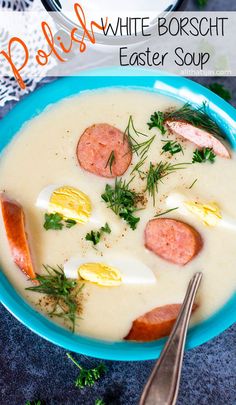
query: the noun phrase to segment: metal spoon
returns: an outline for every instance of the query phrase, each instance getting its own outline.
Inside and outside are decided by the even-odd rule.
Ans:
[[[202,273],[198,271],[192,278],[189,283],[187,291],[179,314],[175,324],[162,352],[152,372],[144,389],[140,400],[139,405],[175,405],[177,398],[180,380],[186,336],[189,322],[195,297],[202,278]]]

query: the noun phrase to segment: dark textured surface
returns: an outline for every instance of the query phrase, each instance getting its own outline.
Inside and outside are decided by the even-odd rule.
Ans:
[[[140,362],[106,362],[109,371],[104,378],[92,388],[81,391],[73,386],[73,382],[77,374],[77,368],[66,358],[66,351],[47,342],[24,327],[7,312],[1,305],[0,307],[0,405],[24,405],[27,399],[31,400],[42,399],[48,405],[93,405],[96,398],[103,398],[107,405],[136,405],[145,381],[149,374],[154,363],[152,361]],[[236,405],[236,324],[213,340],[185,354],[178,405]],[[223,10],[236,10],[236,0],[209,0],[208,9]],[[236,78],[217,79],[233,91],[233,104],[236,105]],[[87,367],[96,365],[99,361],[83,356],[78,356],[81,363]],[[206,85],[214,81],[215,79],[197,78],[196,81]],[[5,108],[0,110],[0,118],[13,106],[9,103]],[[194,9],[193,5],[194,1],[190,1],[189,9]]]

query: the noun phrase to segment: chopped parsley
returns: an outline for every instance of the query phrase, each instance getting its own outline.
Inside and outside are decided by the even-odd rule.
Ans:
[[[45,217],[44,228],[47,230],[62,230],[65,225],[68,228],[70,228],[77,224],[77,223],[75,220],[71,219],[66,219],[63,223],[63,217],[61,214],[57,213],[53,213],[49,214],[45,213]]]
[[[45,220],[44,227],[46,230],[52,229],[53,230],[61,230],[63,227],[64,226],[62,222],[63,218],[59,213],[55,213],[47,214],[46,212],[45,216]]]
[[[196,149],[193,154],[192,163],[203,163],[207,161],[209,161],[212,163],[214,163],[216,156],[213,151],[212,148],[204,148],[201,150]]]
[[[133,230],[135,230],[140,219],[139,217],[134,216],[135,212],[138,211],[137,206],[137,200],[138,194],[134,191],[129,188],[129,186],[133,178],[127,183],[121,179],[116,179],[114,186],[106,184],[105,191],[100,197],[106,202],[108,208],[112,209],[114,213],[125,220],[131,228]]]
[[[164,126],[164,122],[165,118],[164,117],[164,113],[159,111],[157,112],[153,112],[155,113],[151,115],[150,120],[147,124],[150,130],[151,129],[156,127],[160,130],[162,135],[164,135],[166,132],[166,130]]]
[[[104,363],[101,363],[97,366],[93,368],[89,369],[87,369],[81,366],[71,355],[71,354],[67,353],[67,357],[80,369],[79,375],[77,377],[75,381],[75,386],[81,389],[82,389],[86,387],[90,387],[94,385],[96,381],[100,379],[107,371],[107,369]]]
[[[77,224],[77,222],[76,221],[71,219],[66,219],[68,220],[65,220],[66,227],[69,228],[70,228]]]
[[[101,399],[96,399],[95,401],[95,405],[106,405],[104,401]]]
[[[162,148],[162,153],[167,152],[169,152],[172,156],[177,153],[182,152],[183,154],[183,149],[180,143],[173,141],[163,140],[165,143]]]
[[[209,89],[222,98],[227,101],[230,101],[232,97],[231,92],[227,89],[223,85],[216,82],[209,85]]]
[[[88,241],[90,241],[94,244],[92,245],[97,245],[100,241],[103,234],[103,233],[107,233],[110,234],[111,232],[111,230],[107,222],[105,225],[106,226],[101,227],[99,231],[93,231],[93,230],[89,233],[87,233],[85,239]]]

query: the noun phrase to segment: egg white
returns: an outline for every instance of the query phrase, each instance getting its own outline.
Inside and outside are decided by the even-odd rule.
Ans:
[[[106,255],[102,257],[103,258],[94,255],[90,255],[86,257],[76,256],[71,258],[64,263],[64,271],[67,278],[78,279],[79,277],[78,269],[82,264],[91,263],[103,263],[109,266],[116,268],[120,272],[122,280],[122,284],[152,284],[156,283],[156,278],[154,274],[151,269],[142,262],[133,257],[128,256],[126,257],[115,256],[111,254]]]

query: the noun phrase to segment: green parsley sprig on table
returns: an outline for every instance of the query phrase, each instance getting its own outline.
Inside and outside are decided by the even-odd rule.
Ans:
[[[76,221],[72,219],[67,219],[63,221],[63,217],[61,214],[57,213],[50,213],[52,214],[45,213],[45,217],[44,228],[47,230],[63,230],[61,229],[65,226],[68,228],[70,228],[76,225]]]
[[[77,297],[81,290],[83,286],[79,286],[77,281],[68,279],[65,275],[63,268],[59,266],[56,268],[46,265],[45,264],[44,268],[46,272],[45,274],[36,274],[35,280],[39,282],[39,285],[34,286],[26,288],[26,290],[39,293],[45,294],[52,298],[52,310],[49,310],[48,315],[63,318],[69,320],[72,325],[72,330],[74,333],[75,327],[75,322],[77,317],[78,305]]]
[[[207,5],[208,1],[209,0],[196,0],[197,5],[201,8],[205,7]]]
[[[95,401],[95,405],[106,405],[104,401],[101,399],[96,399]]]
[[[27,400],[25,404],[26,405],[43,405],[43,404],[40,400],[32,401]]]
[[[204,148],[201,150],[196,149],[193,154],[192,163],[203,163],[207,161],[209,161],[212,163],[214,163],[216,156],[212,149],[213,148]]]
[[[83,367],[72,357],[70,353],[67,353],[67,357],[79,368],[80,372],[75,381],[75,386],[81,389],[85,388],[86,387],[90,387],[94,385],[96,381],[100,379],[107,371],[107,369],[104,363],[101,363],[97,366],[93,368],[89,369],[87,369]]]
[[[85,239],[88,241],[90,241],[94,244],[92,245],[97,245],[100,241],[103,234],[105,233],[109,234],[111,233],[111,229],[108,223],[106,223],[105,226],[101,227],[99,231],[93,231],[93,230],[89,233],[87,233]]]
[[[115,185],[113,186],[106,184],[105,191],[100,197],[106,202],[108,208],[112,209],[114,213],[125,220],[131,228],[133,230],[135,230],[140,219],[140,218],[133,215],[138,211],[136,204],[137,200],[138,194],[134,191],[129,188],[130,184],[133,178],[127,183],[121,179],[115,179]]]

